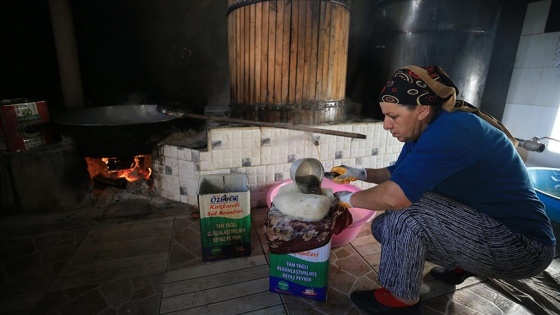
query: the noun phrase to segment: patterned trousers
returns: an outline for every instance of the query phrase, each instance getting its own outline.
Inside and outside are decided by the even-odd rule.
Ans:
[[[378,280],[383,286],[399,297],[411,299],[419,296],[423,270],[426,260],[448,269],[459,267],[480,276],[494,278],[510,278],[517,279],[531,277],[540,273],[546,269],[554,257],[554,246],[547,246],[511,231],[501,223],[465,205],[435,193],[426,193],[420,201],[405,209],[386,211],[374,219],[371,226],[373,235],[382,245]]]

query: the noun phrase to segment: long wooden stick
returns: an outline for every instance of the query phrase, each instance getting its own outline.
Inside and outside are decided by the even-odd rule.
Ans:
[[[181,111],[170,110],[159,106],[157,108],[158,112],[169,115],[184,118],[189,118],[205,120],[226,122],[260,126],[284,129],[294,130],[339,136],[362,139],[366,139],[366,135],[362,134],[340,131],[324,129],[300,125],[293,125],[246,120],[215,116],[211,116],[188,113]]]

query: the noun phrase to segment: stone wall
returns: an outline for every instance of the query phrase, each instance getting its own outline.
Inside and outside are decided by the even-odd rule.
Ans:
[[[55,210],[72,210],[78,207],[86,205],[90,202],[90,180],[85,161],[79,154],[75,147],[62,143],[42,146],[31,150],[16,152],[0,152],[0,215],[19,213],[34,213],[47,212]]]

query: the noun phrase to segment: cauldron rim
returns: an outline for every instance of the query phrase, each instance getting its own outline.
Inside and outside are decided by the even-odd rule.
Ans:
[[[163,114],[157,111],[157,105],[145,104],[139,105],[117,105],[93,107],[68,111],[53,115],[52,120],[55,124],[78,126],[115,126],[134,125],[158,123],[165,122],[177,119],[177,117]]]
[[[82,155],[86,157],[124,157],[151,153],[157,144],[171,133],[181,120],[176,117],[163,114],[157,112],[157,105],[118,105],[114,106],[96,107],[66,112],[55,116],[52,120],[63,139],[68,139],[75,144]]]

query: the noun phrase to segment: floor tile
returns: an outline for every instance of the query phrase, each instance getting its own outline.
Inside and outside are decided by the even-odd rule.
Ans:
[[[207,262],[201,260],[200,222],[185,212],[184,205],[179,204],[169,214],[153,212],[148,216],[139,217],[96,219],[89,222],[81,216],[79,222],[68,218],[47,220],[33,219],[29,227],[20,219],[16,225],[10,225],[8,221],[0,221],[0,314],[196,314],[203,313],[228,314],[362,314],[349,299],[350,293],[355,290],[380,287],[377,277],[382,246],[371,235],[369,223],[364,225],[356,238],[348,244],[330,250],[328,283],[329,287],[327,300],[322,302],[302,297],[269,292],[269,278],[268,245],[263,233],[264,222],[268,208],[252,209],[251,252],[250,256]],[[527,315],[532,313],[488,279],[472,277],[459,286],[449,286],[434,279],[428,274],[434,264],[426,263],[421,291],[425,314],[441,314]],[[560,262],[556,262],[548,269],[551,279],[560,278]]]

